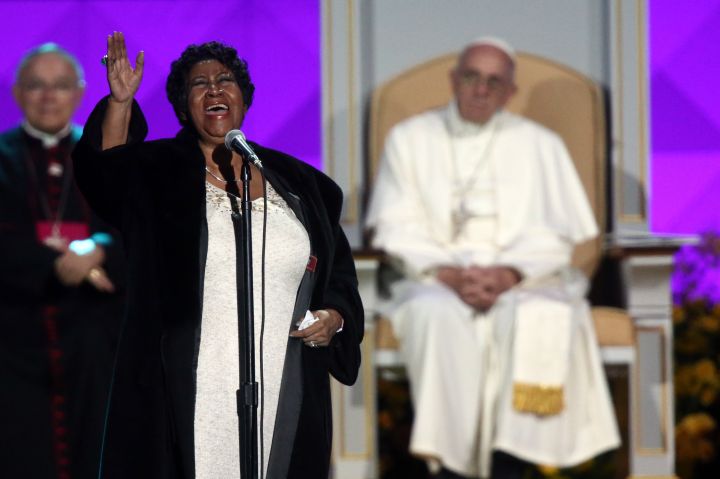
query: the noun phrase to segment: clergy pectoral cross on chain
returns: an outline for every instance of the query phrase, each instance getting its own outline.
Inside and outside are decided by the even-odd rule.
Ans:
[[[63,251],[67,249],[68,245],[67,238],[63,237],[61,233],[60,227],[56,222],[52,227],[50,235],[44,239],[45,245],[59,251]]]
[[[465,203],[465,199],[463,197],[459,202],[458,207],[453,210],[452,215],[452,237],[455,241],[459,237],[471,216],[469,212]]]

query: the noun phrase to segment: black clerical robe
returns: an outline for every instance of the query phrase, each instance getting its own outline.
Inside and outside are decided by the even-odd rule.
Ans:
[[[18,127],[0,135],[0,477],[52,478],[57,477],[84,478],[96,476],[101,436],[116,341],[123,309],[124,259],[119,238],[92,213],[74,182],[70,154],[81,133],[76,128],[55,147],[47,148]],[[61,285],[54,274],[54,262],[60,253],[42,243],[39,235],[46,235],[54,224],[62,226],[63,233],[85,236],[100,233],[110,234],[104,267],[117,289],[116,294],[100,293],[87,283],[74,288]]]

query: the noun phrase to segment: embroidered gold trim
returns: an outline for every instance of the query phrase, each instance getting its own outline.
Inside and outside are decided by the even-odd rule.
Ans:
[[[513,405],[514,409],[520,412],[532,413],[541,416],[546,416],[558,414],[564,409],[564,395],[562,386],[547,386],[536,384],[521,383],[515,382],[513,385]]]

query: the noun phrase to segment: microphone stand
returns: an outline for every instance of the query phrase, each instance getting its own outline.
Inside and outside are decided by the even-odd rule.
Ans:
[[[249,189],[251,178],[249,161],[242,155],[243,160],[241,170],[242,189],[241,202],[241,216],[234,207],[232,217],[235,235],[236,258],[242,258],[242,268],[237,271],[238,299],[239,387],[236,393],[237,412],[239,423],[240,478],[245,479],[258,479],[258,444],[257,429],[258,384],[255,380],[254,308],[253,297],[253,280],[251,206]]]

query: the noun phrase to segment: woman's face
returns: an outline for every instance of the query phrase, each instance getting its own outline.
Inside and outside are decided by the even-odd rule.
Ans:
[[[217,60],[206,60],[195,64],[191,69],[188,75],[188,110],[191,122],[199,133],[201,143],[215,145],[224,143],[224,139],[227,132],[241,127],[247,109],[244,103],[242,93],[231,70]]]

